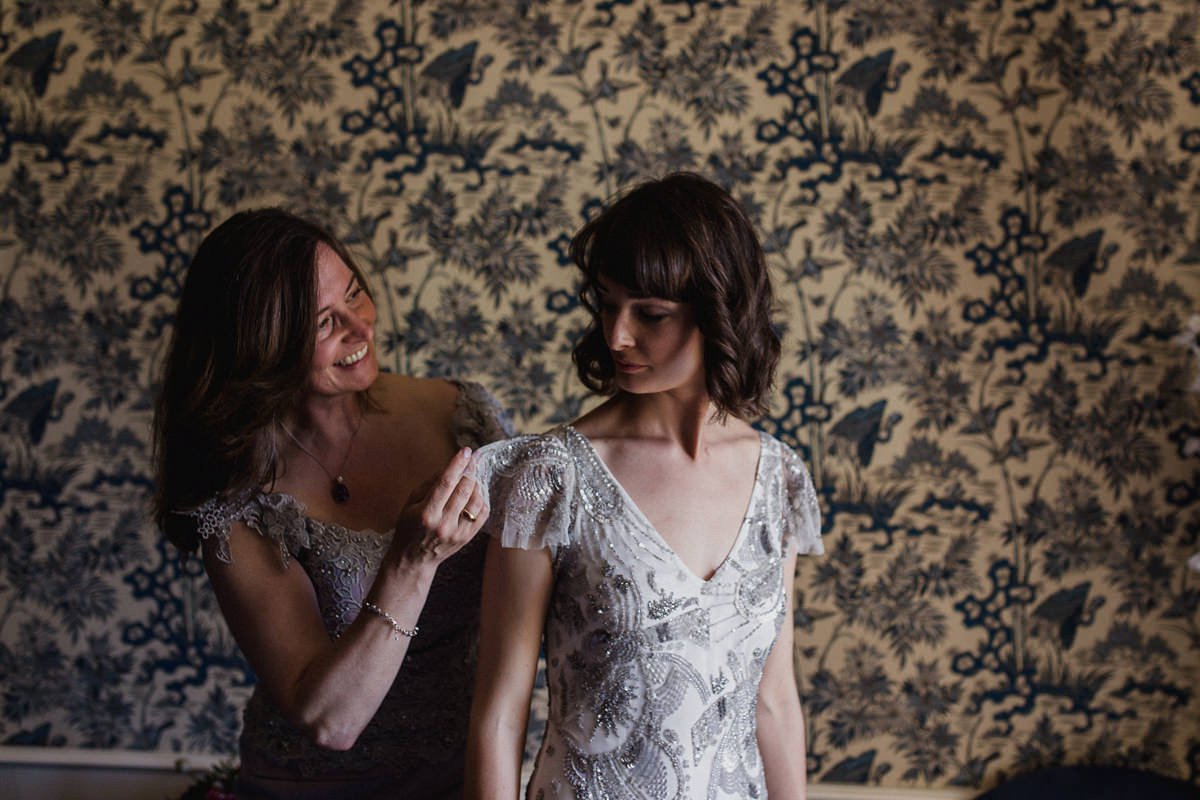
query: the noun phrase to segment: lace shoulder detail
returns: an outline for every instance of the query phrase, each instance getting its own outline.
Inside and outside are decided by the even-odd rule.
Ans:
[[[499,402],[480,384],[466,381],[450,380],[459,389],[452,421],[452,425],[456,446],[478,448],[491,442],[512,437],[514,432],[511,421]]]
[[[561,437],[561,430],[540,435],[526,435],[489,445],[476,452],[470,468],[482,487],[491,512],[483,530],[500,541],[503,546],[524,549],[556,548],[568,544],[577,491],[577,475],[575,465]]]
[[[195,510],[187,513],[196,521],[198,534],[202,540],[215,538],[216,556],[225,563],[231,563],[232,559],[229,542],[233,522],[241,522],[278,545],[283,563],[287,567],[291,558],[312,545],[305,517],[306,508],[300,501],[288,494],[248,491],[230,498],[212,498]]]
[[[823,554],[824,550],[821,534],[820,510],[816,493],[810,474],[800,457],[789,447],[776,439],[776,445],[781,452],[781,464],[784,489],[786,496],[783,541],[785,552],[794,552],[798,554]]]

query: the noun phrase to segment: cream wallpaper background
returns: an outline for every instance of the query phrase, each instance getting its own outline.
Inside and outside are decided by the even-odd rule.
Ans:
[[[180,561],[148,522],[150,404],[180,282],[201,235],[236,209],[277,203],[318,218],[348,240],[376,283],[382,361],[392,371],[473,377],[495,392],[524,432],[574,417],[588,400],[569,368],[569,347],[584,323],[565,251],[570,235],[610,196],[640,179],[686,167],[729,187],[759,224],[774,272],[785,348],[772,412],[758,423],[802,452],[822,494],[827,554],[800,564],[795,664],[808,719],[811,780],[889,786],[982,786],[1045,763],[1122,763],[1200,781],[1200,578],[1185,563],[1200,546],[1200,411],[1194,393],[1200,253],[1200,14],[1192,0],[740,0],[311,0],[40,0],[0,3],[0,744],[173,752],[232,753],[251,675],[224,628],[197,560]]]

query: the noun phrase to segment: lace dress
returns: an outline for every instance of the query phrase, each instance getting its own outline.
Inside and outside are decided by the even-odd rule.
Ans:
[[[488,446],[476,454],[475,473],[489,489],[492,513],[485,529],[508,547],[549,548],[555,577],[544,629],[549,699],[548,723],[526,795],[533,800],[564,798],[764,798],[766,790],[756,735],[755,707],[762,669],[787,613],[782,563],[785,552],[823,553],[816,494],[805,466],[789,447],[763,433],[756,478],[744,521],[728,556],[707,582],[691,572],[661,538],[582,435],[567,425],[539,436],[525,436]]]
[[[240,744],[241,762],[237,797],[331,798],[336,797],[440,797],[459,788],[477,650],[479,598],[486,537],[478,537],[439,567],[418,622],[421,634],[413,639],[395,681],[376,714],[350,750],[342,752],[319,748],[280,715],[263,693],[255,689],[246,707]],[[304,505],[288,494],[256,492],[231,503],[210,501],[195,512],[201,537],[216,539],[218,558],[230,562],[229,538],[232,522],[241,521],[278,544],[284,564],[294,559],[311,578],[327,631],[335,639],[355,620],[391,538],[369,530],[357,531],[306,517]],[[479,385],[460,383],[453,431],[457,446],[477,447],[511,435],[510,425],[494,399]]]

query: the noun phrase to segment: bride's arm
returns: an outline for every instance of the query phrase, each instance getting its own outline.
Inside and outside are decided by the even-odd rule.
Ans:
[[[796,558],[794,554],[783,561],[784,588],[787,593],[787,611],[782,628],[767,659],[760,684],[756,715],[758,743],[764,767],[768,797],[772,799],[804,800],[806,796],[806,747],[804,722],[793,665],[794,633],[793,599]]]
[[[478,672],[469,728],[465,798],[517,798],[520,788],[520,774],[531,696],[545,616],[553,581],[551,557],[548,550],[525,550],[504,548],[494,539],[490,544],[484,573]]]

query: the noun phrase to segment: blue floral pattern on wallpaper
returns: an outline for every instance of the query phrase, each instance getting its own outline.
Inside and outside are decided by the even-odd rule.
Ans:
[[[467,375],[488,385],[527,432],[576,416],[588,400],[570,370],[569,348],[585,323],[566,251],[570,235],[614,193],[645,177],[688,168],[713,176],[743,202],[761,229],[775,275],[785,349],[772,413],[759,424],[803,453],[821,494],[828,555],[803,561],[798,581],[796,669],[808,719],[808,766],[814,781],[981,786],[1045,763],[1127,764],[1200,781],[1200,702],[1194,665],[1200,652],[1200,579],[1184,563],[1200,546],[1200,470],[1186,443],[1200,434],[1188,329],[1200,285],[1200,11],[1191,0],[775,0],[393,0],[25,0],[0,6],[0,738],[4,744],[207,753],[235,751],[240,709],[254,679],[220,617],[198,561],[173,553],[144,516],[151,487],[149,425],[156,378],[187,260],[205,231],[236,209],[278,203],[323,220],[349,242],[378,289],[380,346],[387,369],[423,375]]]

